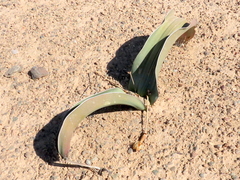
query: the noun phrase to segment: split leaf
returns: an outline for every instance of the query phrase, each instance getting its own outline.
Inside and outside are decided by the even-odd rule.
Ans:
[[[151,105],[157,100],[158,96],[157,83],[157,79],[159,72],[166,57],[169,51],[173,45],[176,41],[179,43],[185,42],[189,40],[194,36],[197,23],[196,21],[192,21],[189,25],[183,18],[179,18],[174,15],[174,11],[170,11],[165,18],[165,19],[161,26],[154,31],[148,39],[142,49],[134,60],[131,72],[131,78],[129,84],[129,90],[133,91],[143,97],[148,97]]]
[[[64,120],[58,136],[58,150],[60,155],[64,158],[66,158],[68,154],[70,147],[70,142],[74,131],[82,120],[90,114],[97,110],[108,106],[117,105],[128,105],[140,110],[145,110],[146,108],[142,101],[138,99],[138,98],[131,95],[127,94],[122,90],[118,88],[113,88],[97,94],[96,94],[85,99],[81,101],[71,109],[70,110],[69,114],[66,116]]]

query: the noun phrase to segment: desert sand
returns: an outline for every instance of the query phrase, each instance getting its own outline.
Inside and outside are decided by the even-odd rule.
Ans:
[[[2,0],[0,4],[0,28],[1,32],[0,51],[0,93],[1,97],[0,142],[0,180],[19,180],[25,179],[34,180],[80,180],[117,179],[124,180],[218,180],[236,180],[240,178],[240,59],[239,53],[240,33],[239,11],[240,4],[238,0],[207,1],[173,0],[162,1],[146,0],[119,1],[91,0],[82,1],[78,0],[68,1],[61,0],[43,1],[8,1]],[[127,88],[132,62],[148,37],[163,21],[165,16],[171,10],[175,10],[175,14],[188,20],[197,19],[198,23],[195,36],[185,46],[174,46],[165,60],[158,79],[159,98],[149,110],[149,118],[148,123],[142,120],[142,112],[128,107],[119,106],[103,109],[86,118],[78,127],[72,139],[69,157],[72,161],[107,168],[110,172],[103,172],[102,175],[84,168],[67,166],[58,154],[56,143],[59,129],[66,111],[82,99],[94,94],[114,87]],[[131,144],[139,138],[143,128],[147,128],[148,135],[140,151],[132,153]],[[35,66],[43,67],[49,72],[47,76],[37,79],[32,79],[28,72]],[[16,67],[22,67],[12,74],[6,75],[7,70]]]

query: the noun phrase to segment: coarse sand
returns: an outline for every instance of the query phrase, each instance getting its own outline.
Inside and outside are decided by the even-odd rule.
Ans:
[[[101,179],[140,180],[236,180],[240,178],[240,64],[239,47],[240,41],[239,0],[210,1],[206,0],[170,0],[162,1],[146,0],[116,1],[96,0],[74,1],[54,0],[27,1],[4,0],[0,1],[0,76],[1,115],[0,124],[0,180],[97,180]],[[116,86],[126,89],[129,79],[129,72],[134,59],[148,37],[162,22],[165,16],[171,9],[175,10],[175,14],[188,20],[197,19],[198,24],[194,38],[185,46],[173,46],[162,67],[158,81],[159,97],[148,113],[149,119],[147,125],[141,112],[128,107],[116,106],[103,109],[88,117],[80,123],[72,138],[69,159],[76,162],[106,168],[112,172],[103,172],[102,175],[87,169],[68,166],[59,157],[56,146],[58,132],[67,110],[82,99],[94,94]],[[139,137],[144,127],[148,126],[148,134],[140,151],[132,152],[131,146]],[[47,69],[47,76],[32,80],[29,71],[36,66]],[[22,67],[11,74],[7,71],[13,67]]]

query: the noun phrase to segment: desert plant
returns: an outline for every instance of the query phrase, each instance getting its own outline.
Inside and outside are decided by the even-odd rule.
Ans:
[[[189,40],[194,36],[195,32],[194,28],[196,27],[197,23],[194,19],[189,25],[185,19],[174,16],[174,11],[170,11],[165,18],[164,22],[153,32],[147,40],[142,49],[134,60],[131,72],[131,78],[129,84],[129,90],[133,91],[143,97],[148,97],[151,105],[155,102],[158,97],[157,80],[158,75],[163,63],[163,62],[172,46],[176,41],[180,43],[185,42]]]
[[[174,11],[170,11],[161,26],[155,30],[146,42],[142,49],[134,60],[131,72],[131,79],[129,83],[129,90],[133,91],[148,100],[152,106],[158,97],[157,82],[157,78],[163,62],[174,42],[183,43],[191,39],[194,35],[197,22],[193,21],[189,24],[184,19],[174,16]],[[124,105],[128,105],[140,110],[145,110],[147,109],[143,102],[136,97],[125,93],[124,91],[118,88],[113,88],[86,98],[70,109],[64,120],[58,136],[58,151],[61,156],[66,159],[69,153],[71,137],[80,122],[87,116],[95,111],[104,107],[121,104]],[[139,140],[133,146],[134,149],[138,150],[146,137],[146,132],[144,132]],[[84,165],[79,165],[85,167],[99,169],[101,168]]]
[[[138,98],[131,95],[125,93],[125,92],[118,88],[113,88],[97,94],[91,96],[81,101],[72,108],[69,111],[68,115],[66,116],[64,120],[58,136],[58,151],[63,158],[66,158],[68,154],[70,147],[70,141],[74,131],[77,127],[80,122],[87,116],[97,110],[108,106],[117,105],[121,104],[122,105],[128,105],[140,110],[145,110],[146,108],[142,101],[138,99]]]

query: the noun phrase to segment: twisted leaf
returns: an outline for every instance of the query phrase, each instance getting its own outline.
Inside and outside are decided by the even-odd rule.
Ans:
[[[185,42],[189,40],[194,36],[195,32],[194,28],[196,27],[197,23],[196,21],[192,21],[189,25],[184,19],[174,16],[174,11],[170,11],[166,17],[163,23],[160,27],[156,29],[148,39],[142,49],[134,60],[131,72],[131,79],[129,83],[129,90],[133,91],[140,95],[140,96],[144,97],[148,96],[151,106],[155,102],[158,97],[157,82],[157,78],[160,70],[162,66],[163,62],[172,46],[176,41],[180,42],[178,43]]]
[[[80,122],[87,116],[95,111],[104,107],[121,104],[122,105],[128,105],[140,110],[145,110],[146,108],[144,104],[137,98],[131,95],[125,93],[125,92],[118,88],[113,88],[89,97],[81,101],[70,110],[70,112],[65,118],[59,133],[58,138],[58,150],[60,155],[65,158],[67,157],[70,147],[70,141],[74,131],[77,127]]]

